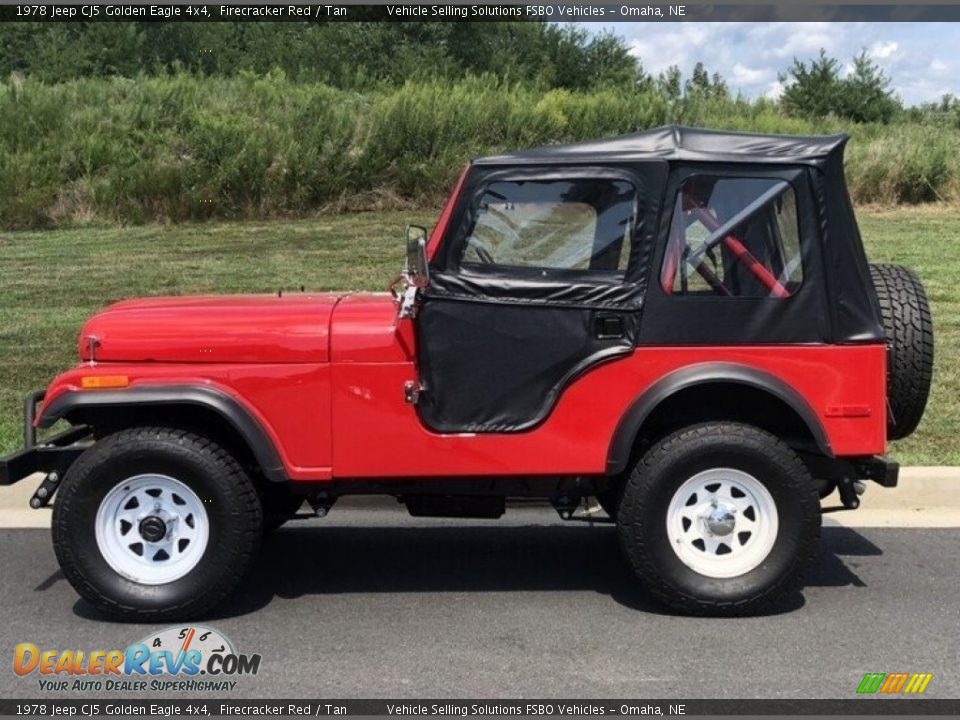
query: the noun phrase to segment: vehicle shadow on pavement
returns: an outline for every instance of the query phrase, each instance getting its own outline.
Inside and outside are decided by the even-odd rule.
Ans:
[[[294,599],[309,596],[362,593],[394,593],[591,591],[607,595],[615,602],[646,613],[672,614],[639,586],[622,557],[613,527],[584,525],[487,527],[473,525],[464,527],[320,527],[283,529],[265,538],[260,557],[250,575],[214,617],[219,618],[241,616],[265,607],[276,597]],[[866,587],[852,568],[859,563],[844,559],[883,554],[881,549],[851,528],[829,527],[823,529],[820,558],[807,577],[807,587]],[[801,592],[788,596],[767,614],[791,613],[805,605]],[[84,603],[78,603],[77,614],[92,612]]]
[[[867,587],[866,583],[856,574],[855,569],[861,565],[855,558],[883,555],[883,550],[854,529],[843,527],[823,527],[821,534],[821,546],[820,557],[807,575],[806,586],[817,587],[834,587],[851,586],[859,588]],[[845,561],[841,558],[853,558]]]
[[[673,615],[637,584],[620,552],[613,527],[568,524],[555,526],[377,527],[319,527],[282,529],[264,539],[261,553],[252,571],[229,600],[207,620],[244,616],[269,605],[275,597],[287,599],[338,594],[393,593],[591,591],[609,596],[615,603],[650,614]],[[859,557],[883,555],[879,547],[852,528],[824,527],[819,558],[807,576],[806,587],[867,587],[855,571]],[[793,593],[767,614],[789,613],[804,607],[802,593]],[[77,616],[102,622],[107,619],[81,599],[72,608]],[[35,592],[45,592],[66,581],[59,569],[35,586]]]

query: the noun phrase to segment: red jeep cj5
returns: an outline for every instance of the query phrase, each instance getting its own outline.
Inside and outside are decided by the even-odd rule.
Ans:
[[[836,490],[843,507],[855,508],[865,479],[895,486],[899,467],[882,457],[888,439],[909,435],[922,417],[931,378],[933,340],[929,311],[921,285],[907,269],[867,264],[845,184],[841,159],[846,138],[761,136],[668,127],[617,138],[476,160],[466,169],[432,233],[408,228],[406,269],[386,293],[157,298],[119,302],[90,319],[79,334],[79,364],[27,399],[25,448],[0,462],[4,484],[46,473],[30,504],[40,508],[54,497],[53,541],[62,570],[81,596],[112,615],[153,621],[202,615],[229,594],[253,560],[262,534],[291,518],[306,499],[321,517],[344,494],[395,495],[413,515],[498,518],[510,496],[548,498],[565,519],[594,496],[614,521],[626,559],[651,593],[684,612],[728,615],[755,612],[796,586],[817,551],[822,499]],[[68,429],[38,442],[37,430],[68,422]]]

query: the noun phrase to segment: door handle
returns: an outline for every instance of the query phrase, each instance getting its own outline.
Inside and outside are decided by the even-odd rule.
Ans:
[[[617,315],[598,315],[595,320],[595,335],[596,339],[619,339],[623,338],[625,333],[623,317]]]

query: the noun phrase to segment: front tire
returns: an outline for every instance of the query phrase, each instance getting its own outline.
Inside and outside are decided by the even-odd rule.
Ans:
[[[259,547],[263,518],[257,493],[247,474],[230,454],[209,440],[182,430],[163,428],[138,428],[121,431],[97,442],[73,464],[62,482],[54,507],[52,529],[54,548],[62,571],[79,594],[104,613],[120,619],[154,622],[192,619],[208,612],[231,592],[248,569]]]
[[[627,480],[618,511],[618,534],[626,558],[647,589],[667,605],[688,614],[733,616],[759,613],[799,586],[818,549],[821,516],[817,487],[797,454],[770,433],[740,423],[706,423],[675,432],[652,446],[638,461]]]

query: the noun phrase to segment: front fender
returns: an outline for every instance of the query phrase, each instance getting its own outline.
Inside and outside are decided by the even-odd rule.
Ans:
[[[111,390],[84,390],[68,388],[60,391],[45,403],[36,420],[37,427],[45,428],[79,410],[163,406],[201,406],[214,412],[230,424],[249,447],[266,478],[275,482],[286,482],[288,478],[283,463],[271,438],[258,420],[238,401],[220,390],[208,386],[184,384],[166,385],[159,386],[136,386],[125,389]]]

